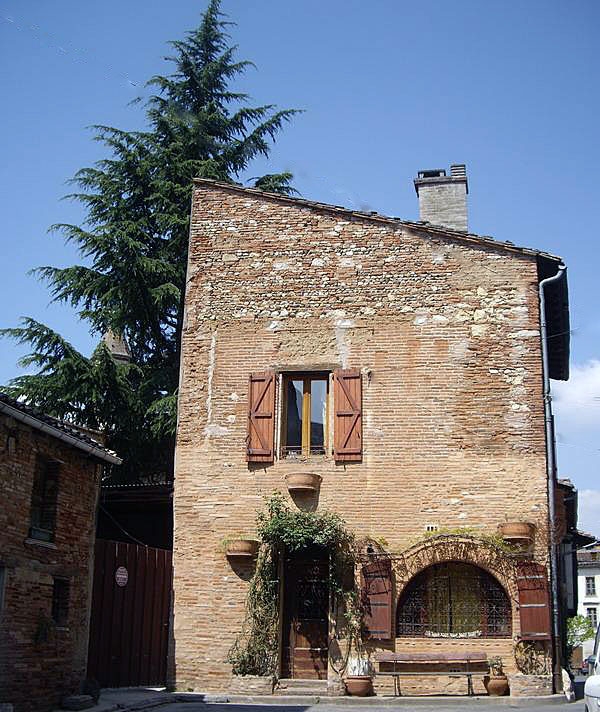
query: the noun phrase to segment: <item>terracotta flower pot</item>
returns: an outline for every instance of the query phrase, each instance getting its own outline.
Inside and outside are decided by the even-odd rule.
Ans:
[[[534,537],[535,525],[528,522],[507,522],[499,525],[498,529],[502,537],[507,540],[525,540],[532,541]]]
[[[524,554],[530,553],[533,544],[535,531],[535,525],[528,522],[506,522],[498,526],[498,530],[504,541],[519,550]]]
[[[507,677],[505,675],[497,676],[492,676],[486,675],[483,680],[485,688],[490,696],[504,696],[508,694],[509,690],[509,685]]]
[[[236,539],[228,542],[226,546],[226,554],[228,558],[249,558],[257,555],[259,542],[253,539]]]
[[[322,480],[321,476],[315,473],[291,473],[286,476],[286,481],[289,492],[318,492]]]
[[[348,676],[345,680],[346,689],[349,695],[354,696],[364,697],[373,695],[373,685],[371,676]]]

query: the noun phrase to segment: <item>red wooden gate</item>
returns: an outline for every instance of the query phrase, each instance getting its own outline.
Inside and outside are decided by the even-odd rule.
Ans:
[[[166,550],[107,540],[97,540],[95,546],[95,563],[88,661],[88,676],[94,678],[104,687],[114,687],[152,685],[157,686],[166,684],[167,655],[172,575],[172,553]]]

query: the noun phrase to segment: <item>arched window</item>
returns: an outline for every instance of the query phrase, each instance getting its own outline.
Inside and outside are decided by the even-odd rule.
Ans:
[[[509,599],[499,582],[485,571],[473,565],[459,562],[449,562],[431,566],[420,573],[410,582],[400,599],[397,612],[397,636],[402,637],[461,637],[468,638],[511,637],[511,607]]]

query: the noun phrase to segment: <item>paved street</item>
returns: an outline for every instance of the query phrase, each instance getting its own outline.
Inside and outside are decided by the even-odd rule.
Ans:
[[[407,705],[384,705],[380,707],[372,702],[364,705],[330,705],[322,703],[313,706],[268,704],[264,705],[232,704],[178,703],[159,707],[160,712],[256,712],[260,711],[275,712],[341,712],[346,709],[355,712],[373,712],[378,709],[389,710],[416,710],[420,712],[460,712],[471,709],[486,712],[503,712],[514,709],[524,709],[534,712],[553,712],[563,709],[573,712],[584,712],[584,704],[580,701],[570,705],[554,704],[527,705],[527,707],[520,707],[516,704],[495,704],[487,700],[471,702],[466,699],[464,705],[457,704],[454,700],[450,705],[437,700],[433,705],[420,704],[414,707]]]
[[[148,710],[156,708],[160,712],[279,712],[374,712],[379,710],[393,712],[502,712],[521,709],[536,712],[550,712],[563,709],[567,712],[585,712],[582,700],[568,705],[564,697],[556,696],[550,700],[546,698],[539,703],[531,698],[519,701],[511,698],[473,698],[459,697],[437,698],[388,698],[361,700],[357,698],[338,698],[334,704],[323,699],[317,704],[306,698],[300,699],[295,703],[288,699],[285,703],[270,697],[268,702],[258,700],[254,704],[251,699],[235,702],[219,702],[215,694],[210,695],[214,702],[202,701],[204,696],[198,693],[173,693],[186,698],[185,702],[176,698],[169,702],[170,695],[164,691],[140,688],[131,689],[103,690],[99,705],[89,712],[114,712],[119,709],[129,709]]]

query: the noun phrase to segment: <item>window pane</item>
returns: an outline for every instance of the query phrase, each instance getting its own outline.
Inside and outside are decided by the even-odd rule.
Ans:
[[[66,626],[68,622],[69,598],[69,582],[62,579],[54,579],[53,584],[52,611],[52,617],[57,626]]]
[[[509,599],[500,585],[492,576],[472,565],[460,562],[446,564],[436,564],[417,575],[408,585],[399,602],[397,614],[397,635],[402,636],[461,638],[511,637],[510,624],[511,608]]]
[[[312,380],[310,384],[311,390],[311,452],[324,452],[325,443],[327,382],[324,380]]]
[[[302,412],[303,390],[303,380],[288,380],[287,395],[287,405],[286,438],[286,448],[288,452],[300,452],[302,449]]]
[[[4,592],[5,588],[6,570],[4,566],[0,566],[0,613],[4,607]]]
[[[47,461],[39,458],[36,465],[32,490],[30,517],[30,537],[46,541],[52,541],[55,527],[59,466],[57,462]]]

